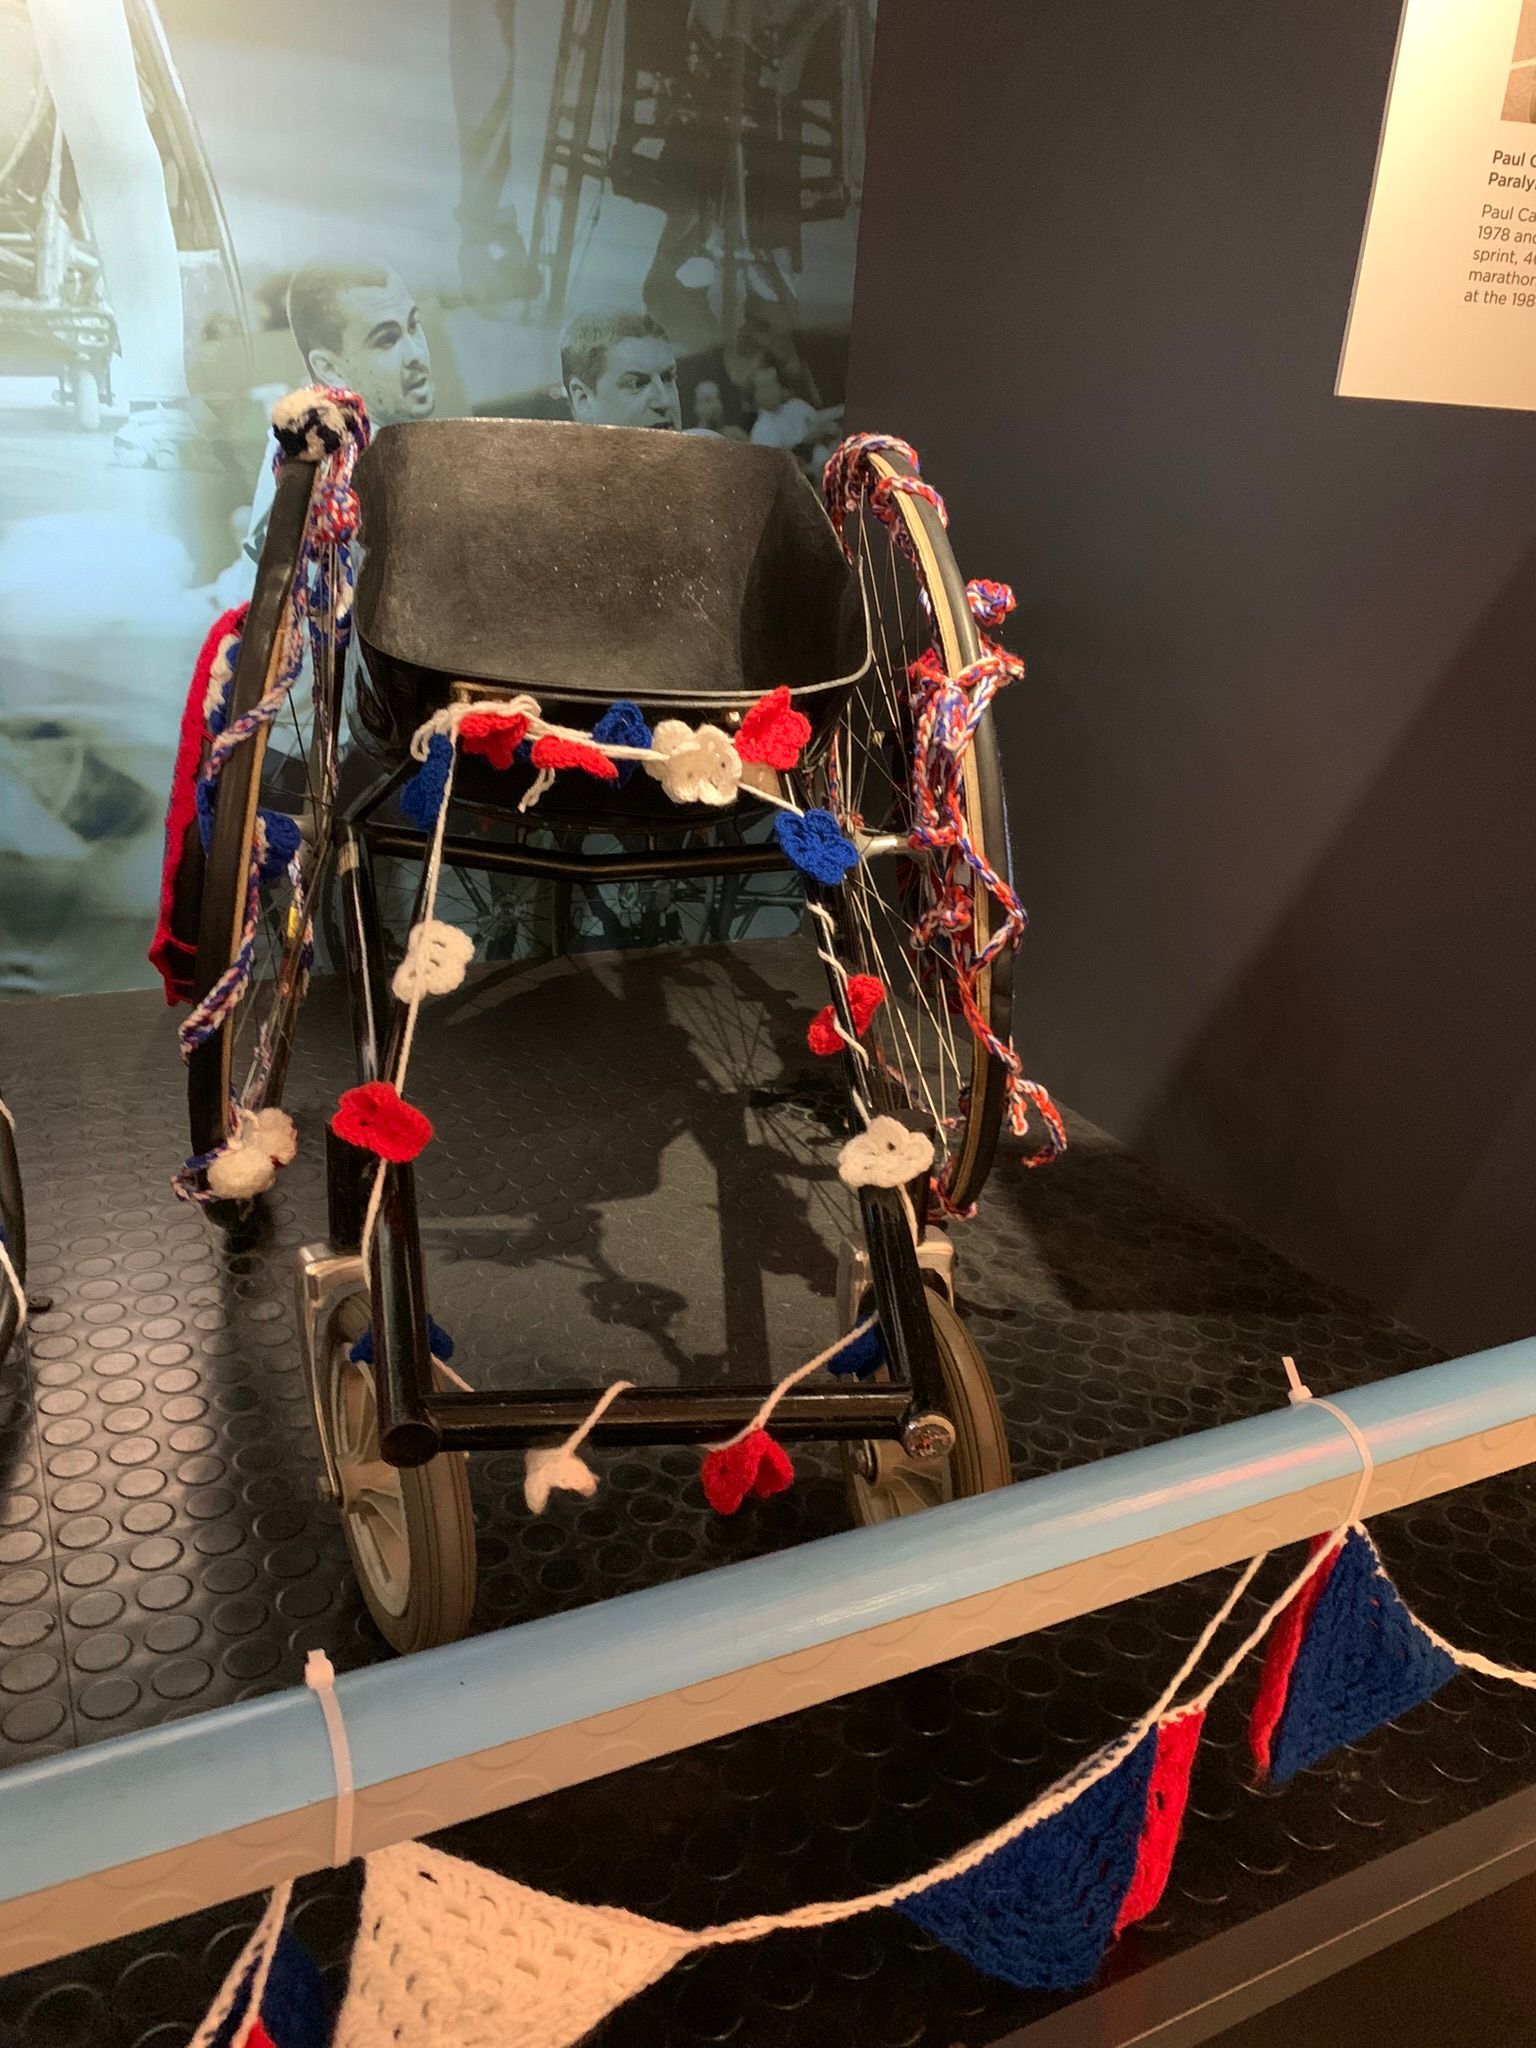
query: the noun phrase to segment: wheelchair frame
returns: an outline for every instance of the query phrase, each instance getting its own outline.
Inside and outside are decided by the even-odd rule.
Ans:
[[[365,1287],[371,1300],[380,1452],[392,1467],[422,1466],[441,1452],[527,1447],[579,1426],[600,1389],[457,1391],[434,1386],[413,1167],[387,1162],[366,1271],[360,1249],[375,1158],[327,1130],[328,1241],[300,1252],[297,1279],[299,1320],[330,1489],[340,1489],[326,1422],[318,1348],[341,1301]],[[957,1439],[927,1305],[929,1280],[947,1293],[948,1242],[941,1238],[918,1250],[906,1209],[910,1202],[921,1240],[927,1236],[927,1175],[904,1190],[863,1186],[857,1191],[871,1290],[885,1345],[888,1377],[872,1383],[790,1391],[774,1409],[774,1433],[786,1441],[896,1439],[915,1460],[940,1459]],[[407,762],[383,775],[338,813],[311,880],[313,904],[332,886],[338,892],[347,989],[360,1081],[382,1079],[394,1070],[409,1006],[390,993],[373,871],[377,855],[419,859],[424,870],[412,921],[422,916],[430,834],[376,817],[415,765]],[[451,837],[444,842],[444,864],[551,880],[600,881],[792,871],[777,844],[659,849],[644,853],[577,854]],[[772,1389],[746,1385],[725,1389],[631,1388],[614,1402],[591,1430],[595,1444],[707,1443],[746,1425]],[[272,646],[308,516],[316,465],[296,458],[281,466],[244,647]],[[334,789],[338,766],[339,679],[330,674],[317,780]],[[241,845],[250,825],[236,804],[216,810],[208,863]],[[241,651],[234,682],[232,716],[256,700],[267,681]],[[203,1061],[207,1111],[222,1115],[229,1079],[222,1056]],[[230,957],[206,931],[198,960],[198,982],[211,987]],[[807,896],[826,905],[844,952],[847,932],[839,893],[805,879]],[[829,994],[848,1039],[857,1037],[843,985],[828,969]],[[503,697],[501,685],[456,683],[456,699]],[[846,1049],[839,1062],[852,1120],[857,1077]],[[963,608],[966,595],[956,573],[953,600]],[[259,758],[250,779],[250,802],[259,788]],[[892,1093],[884,1109],[909,1111]]]

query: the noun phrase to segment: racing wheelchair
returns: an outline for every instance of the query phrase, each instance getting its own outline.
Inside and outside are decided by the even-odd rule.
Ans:
[[[351,394],[310,390],[279,407],[277,491],[250,605],[215,626],[192,681],[173,796],[157,964],[191,1011],[182,1026],[193,1150],[176,1183],[221,1226],[236,1228],[296,1143],[280,1099],[320,926],[339,935],[358,1074],[327,1130],[328,1236],[298,1256],[299,1321],[324,1464],[369,1610],[390,1644],[405,1651],[452,1638],[470,1622],[475,1561],[465,1453],[524,1449],[531,1508],[555,1485],[591,1491],[578,1447],[707,1444],[705,1491],[718,1508],[786,1484],[780,1439],[838,1442],[854,1518],[874,1522],[1008,1483],[1007,1439],[986,1369],[954,1309],[948,1223],[975,1208],[1005,1120],[1046,1159],[1065,1141],[1049,1095],[1025,1077],[1010,1039],[1011,969],[1024,917],[1011,887],[991,697],[1021,666],[988,635],[1012,603],[1004,585],[963,583],[948,546],[944,506],[903,442],[855,436],[828,463],[825,507],[787,452],[675,433],[495,419],[390,425],[373,440]],[[439,915],[445,878],[460,872],[590,886],[640,879],[790,875],[802,890],[804,936],[825,966],[828,1001],[806,1035],[839,1074],[846,1135],[837,1162],[862,1226],[839,1268],[840,1335],[829,1353],[773,1385],[472,1389],[454,1375],[426,1299],[414,1163],[431,1126],[407,1096],[407,1068],[425,1006],[477,974],[475,935]],[[420,863],[404,955],[386,960],[375,874],[382,856]],[[725,1458],[728,1499],[711,1490],[710,1460]]]

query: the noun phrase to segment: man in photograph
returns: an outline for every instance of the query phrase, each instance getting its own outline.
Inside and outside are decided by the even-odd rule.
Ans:
[[[675,349],[663,328],[646,313],[601,309],[576,315],[569,323],[561,340],[561,374],[572,416],[577,423],[680,430],[682,417]]]
[[[807,451],[814,442],[834,431],[841,418],[841,408],[815,408],[805,399],[787,392],[777,367],[766,364],[755,371],[752,382],[752,398],[756,413],[749,437],[756,445]]]
[[[430,350],[414,294],[397,272],[383,264],[340,265],[314,261],[295,272],[287,287],[287,316],[309,382],[353,389],[364,401],[373,427],[432,417],[436,401]],[[253,562],[259,558],[275,487],[269,442],[252,503],[242,552]]]

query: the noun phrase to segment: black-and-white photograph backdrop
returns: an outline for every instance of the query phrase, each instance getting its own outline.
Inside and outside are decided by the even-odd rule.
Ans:
[[[376,424],[459,414],[545,417],[721,434],[793,449],[813,473],[840,430],[876,0],[348,0],[324,9],[273,0],[0,0],[0,995],[113,989],[146,984],[166,785],[188,673],[208,624],[249,591],[271,492],[269,404],[294,384],[333,381],[360,392]]]

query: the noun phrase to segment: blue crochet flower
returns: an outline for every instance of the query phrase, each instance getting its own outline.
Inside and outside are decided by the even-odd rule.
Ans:
[[[455,1342],[429,1314],[426,1318],[426,1329],[431,1355],[446,1363],[454,1356]],[[371,1324],[351,1346],[348,1356],[351,1363],[371,1365],[375,1362],[374,1335]]]
[[[827,887],[840,884],[847,871],[858,864],[859,856],[856,848],[841,830],[831,813],[822,808],[813,808],[800,815],[782,812],[775,817],[774,830],[785,853],[794,864],[813,879]]]
[[[859,1334],[851,1338],[828,1360],[827,1369],[837,1377],[853,1376],[863,1380],[873,1374],[884,1360],[885,1352],[881,1330],[877,1322]]]
[[[431,831],[436,824],[443,802],[453,758],[452,743],[445,734],[435,734],[430,741],[426,759],[418,771],[402,788],[399,801],[402,811],[424,831]]]
[[[619,700],[614,703],[593,726],[592,738],[601,744],[645,748],[652,744],[652,733],[638,705],[628,700]],[[641,764],[632,761],[617,762],[619,785],[626,785]]]
[[[265,882],[277,881],[285,874],[290,860],[297,854],[302,843],[302,837],[298,821],[291,816],[263,808],[259,815],[265,827],[267,852],[260,869],[260,879]]]

